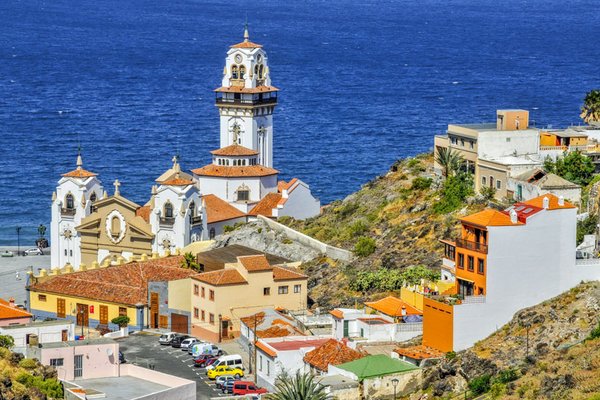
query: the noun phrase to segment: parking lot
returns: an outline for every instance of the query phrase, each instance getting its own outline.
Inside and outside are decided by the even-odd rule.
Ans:
[[[140,333],[118,340],[120,348],[126,358],[127,362],[147,368],[153,368],[157,371],[162,372],[195,381],[197,389],[197,399],[207,399],[221,397],[227,397],[227,395],[222,394],[221,390],[217,390],[213,381],[208,379],[205,368],[195,368],[192,356],[178,348],[174,348],[169,345],[160,345],[158,342],[158,336],[153,334]]]

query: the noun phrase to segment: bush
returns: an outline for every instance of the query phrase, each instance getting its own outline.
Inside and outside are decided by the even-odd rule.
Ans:
[[[587,339],[589,340],[593,340],[599,338],[600,338],[600,324],[599,322],[598,326],[591,331]]]
[[[416,190],[425,190],[430,188],[433,181],[431,178],[417,177],[412,182],[411,189]]]
[[[496,189],[492,187],[487,186],[483,186],[480,190],[480,193],[484,199],[489,201],[490,200],[494,199],[496,193]]]
[[[401,289],[404,283],[412,285],[420,283],[421,279],[429,281],[438,279],[438,273],[430,269],[423,266],[417,266],[404,269],[381,268],[374,271],[360,271],[357,276],[350,280],[350,286],[353,291],[366,292],[371,290],[382,291],[392,291]]]
[[[223,233],[229,233],[233,231],[234,231],[235,228],[234,227],[229,225],[225,225],[223,228]]]
[[[516,370],[512,368],[507,368],[509,369],[502,370],[498,375],[495,380],[497,382],[504,384],[514,381],[518,378],[518,374]]]
[[[447,353],[446,353],[445,357],[447,360],[451,360],[455,359],[457,355],[456,352],[452,351],[451,351]]]
[[[19,383],[23,385],[28,388],[37,388],[44,394],[50,398],[63,398],[63,391],[62,384],[58,380],[54,378],[44,379],[39,376],[34,376],[29,373],[23,372],[18,375],[15,380]]]
[[[376,247],[376,241],[372,238],[364,236],[360,237],[355,245],[354,252],[357,256],[364,257],[370,255],[375,251]]]
[[[349,226],[349,233],[351,237],[355,237],[360,236],[367,232],[369,228],[368,224],[364,221],[362,220],[358,220]]]
[[[593,234],[596,232],[598,220],[598,215],[590,215],[585,219],[577,222],[576,241],[577,244],[581,244],[583,241],[585,235]]]
[[[122,328],[125,327],[129,324],[130,320],[131,319],[127,316],[123,315],[116,317],[111,320],[112,323],[117,325]]]
[[[0,335],[0,347],[8,349],[12,348],[14,345],[14,340],[12,336],[4,335]]]
[[[24,358],[19,362],[19,366],[26,369],[32,369],[36,368],[38,363],[37,362],[36,360],[28,358]]]
[[[486,393],[490,390],[491,376],[488,374],[486,374],[481,376],[477,377],[470,381],[468,385],[470,390],[473,395],[480,395]]]
[[[495,383],[491,385],[491,387],[489,393],[492,399],[497,399],[502,397],[506,395],[507,389],[505,384],[499,383]]]
[[[457,209],[463,205],[467,197],[473,193],[473,185],[472,176],[467,173],[460,173],[457,175],[448,177],[444,182],[442,189],[442,197],[433,207],[433,211],[438,214],[443,214],[451,212]]]
[[[595,167],[590,158],[578,151],[574,151],[565,154],[554,162],[551,159],[547,158],[544,163],[544,169],[548,172],[554,173],[567,180],[580,185],[585,186],[591,182],[594,176]]]

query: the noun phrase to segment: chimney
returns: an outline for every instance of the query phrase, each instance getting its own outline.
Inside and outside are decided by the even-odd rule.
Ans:
[[[10,307],[15,307],[16,305],[15,306],[15,301],[14,297],[12,297],[9,299],[9,303]]]
[[[564,206],[564,198],[563,196],[559,196],[558,201],[558,205],[560,206]]]
[[[544,209],[548,209],[549,207],[549,199],[546,195],[543,199],[543,207]]]
[[[518,217],[517,212],[513,209],[511,209],[509,213],[511,221],[511,223],[516,224],[518,221]]]

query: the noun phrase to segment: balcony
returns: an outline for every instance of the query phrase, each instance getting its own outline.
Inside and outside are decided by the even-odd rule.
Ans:
[[[476,251],[482,253],[487,254],[488,250],[488,246],[484,244],[476,242],[463,239],[456,239],[455,243],[457,247]]]
[[[199,216],[195,216],[191,217],[191,224],[193,225],[197,225],[202,224],[202,217],[201,215]]]
[[[238,105],[242,106],[265,105],[273,105],[277,103],[277,97],[272,97],[260,99],[239,99],[218,97],[216,99],[216,104]]]
[[[61,215],[64,216],[74,216],[76,213],[76,209],[74,208],[61,208]]]
[[[175,218],[173,217],[160,217],[159,222],[162,225],[168,225],[170,226],[174,224],[175,220]]]

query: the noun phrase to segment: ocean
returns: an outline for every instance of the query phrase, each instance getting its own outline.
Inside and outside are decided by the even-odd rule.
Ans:
[[[248,18],[251,40],[263,44],[268,54],[273,84],[281,89],[274,119],[275,132],[274,163],[285,179],[296,176],[307,182],[323,204],[345,197],[374,177],[385,172],[395,160],[431,150],[434,135],[444,132],[448,123],[493,121],[497,108],[526,108],[536,126],[580,124],[579,110],[586,92],[600,86],[600,18],[596,1],[522,0],[322,1],[255,1],[57,0],[7,0],[0,3],[0,246],[17,243],[16,226],[22,227],[21,244],[32,245],[40,222],[49,226],[51,195],[61,174],[75,168],[77,145],[81,143],[85,168],[98,173],[111,193],[113,180],[119,178],[123,195],[143,205],[149,198],[152,182],[171,165],[172,156],[179,152],[183,169],[197,168],[210,162],[209,151],[218,147],[218,115],[212,90],[219,86],[227,47],[242,40],[244,20]]]

